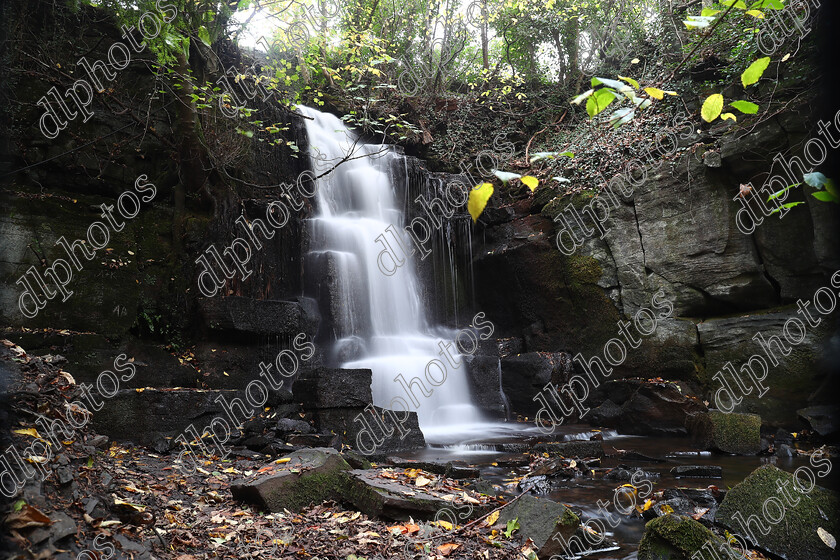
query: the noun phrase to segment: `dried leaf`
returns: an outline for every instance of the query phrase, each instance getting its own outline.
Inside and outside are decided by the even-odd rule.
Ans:
[[[41,438],[40,434],[39,434],[35,428],[27,428],[23,429],[12,430],[14,434],[27,435],[37,438]]]
[[[47,526],[53,523],[51,519],[33,506],[27,504],[22,506],[19,511],[13,513],[6,518],[6,524],[11,529],[21,529],[25,528]]]
[[[821,540],[831,549],[835,549],[836,545],[836,540],[834,536],[829,533],[821,527],[817,527],[817,533]]]
[[[415,481],[415,485],[419,487],[425,486],[431,483],[433,481],[421,475],[417,477]]]
[[[441,545],[436,548],[441,555],[446,556],[450,554],[455,550],[461,546],[460,544],[456,543],[446,543]]]
[[[499,517],[500,511],[494,511],[487,517],[485,523],[486,521],[487,526],[490,526],[494,525],[497,521]]]

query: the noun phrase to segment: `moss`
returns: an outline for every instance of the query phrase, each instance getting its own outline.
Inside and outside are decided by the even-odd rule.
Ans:
[[[697,521],[687,517],[674,514],[669,514],[648,522],[645,527],[645,533],[639,545],[638,554],[638,560],[689,560],[691,556],[702,548],[706,542],[711,542],[713,547],[721,552],[721,557],[729,549],[724,540],[717,536]],[[734,553],[728,553],[734,559]]]
[[[717,411],[711,411],[708,417],[712,424],[714,444],[717,449],[729,453],[748,455],[755,455],[760,449],[760,437],[761,417],[753,414],[738,414],[734,413],[728,414]]]
[[[574,254],[567,258],[567,269],[571,278],[573,283],[579,283],[597,284],[601,277],[602,273],[602,268],[596,259],[590,256]]]
[[[572,527],[576,529],[580,524],[580,520],[578,516],[574,514],[572,510],[567,508],[562,515],[558,517],[556,523],[561,526],[566,527]]]
[[[806,560],[816,558],[827,558],[830,551],[817,535],[815,528],[819,526],[835,536],[840,530],[838,519],[840,500],[835,492],[816,486],[807,494],[797,491],[793,475],[769,464],[754,471],[743,481],[730,490],[721,504],[716,515],[716,522],[743,536],[743,529],[734,516],[739,513],[745,521],[755,516],[770,528],[768,535],[761,535],[754,521],[751,525],[760,546],[775,555],[784,556],[791,560]],[[763,510],[765,504],[771,497],[781,500],[785,507],[784,518],[778,523],[773,524]],[[779,485],[788,489],[787,493],[792,499],[790,503],[778,489]],[[768,507],[767,511],[772,516],[778,511],[775,507]],[[807,485],[808,477],[802,474],[799,478]],[[821,469],[811,470],[812,473],[819,474]]]

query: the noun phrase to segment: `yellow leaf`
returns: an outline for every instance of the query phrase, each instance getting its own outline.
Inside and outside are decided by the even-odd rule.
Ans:
[[[670,505],[666,504],[662,504],[660,507],[660,512],[664,514],[667,514],[674,513],[673,509]]]
[[[437,525],[447,530],[451,530],[453,529],[453,525],[449,522],[444,520],[440,520],[431,523]]]
[[[724,97],[720,94],[712,94],[705,100],[701,109],[701,117],[707,122],[712,122],[719,116],[722,110],[724,102]]]
[[[280,464],[286,463],[290,462],[291,458],[287,457],[284,457],[275,461],[275,463]]]
[[[539,184],[539,180],[534,177],[530,176],[524,176],[519,180],[528,187],[533,192]]]
[[[763,19],[765,18],[764,13],[758,10],[749,10],[745,12],[746,14],[750,15],[759,19]]]
[[[736,122],[737,122],[737,120],[736,116],[732,113],[724,113],[720,115],[721,120],[725,120],[730,119]]]
[[[499,517],[500,512],[499,511],[495,511],[489,515],[486,519],[486,522],[487,526],[491,526],[495,524],[497,521]]]
[[[635,58],[631,60],[631,64],[636,64],[640,63],[640,59],[636,58]]]
[[[35,428],[27,428],[23,429],[12,430],[14,434],[27,435],[37,438],[41,438],[41,437]]]
[[[469,194],[468,205],[468,210],[475,224],[486,206],[487,202],[494,192],[494,186],[490,183],[482,183],[471,190]]]
[[[644,90],[647,94],[656,99],[661,100],[664,98],[664,91],[660,89],[651,87],[644,88]]]
[[[792,56],[790,55],[792,54],[788,53],[784,55],[781,61],[784,62],[785,62]]]
[[[642,509],[642,511],[647,511],[653,504],[653,500],[649,499],[647,499]]]

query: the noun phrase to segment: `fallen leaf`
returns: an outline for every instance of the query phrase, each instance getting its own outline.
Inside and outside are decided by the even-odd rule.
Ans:
[[[19,511],[13,513],[6,518],[6,523],[9,529],[19,529],[33,527],[49,526],[53,523],[51,519],[43,513],[34,507],[27,504],[22,506]]]
[[[834,536],[829,533],[821,527],[817,527],[817,533],[821,540],[830,548],[835,550],[836,544],[836,540]]]
[[[37,438],[41,438],[40,434],[39,434],[35,428],[27,428],[23,429],[12,430],[14,434],[27,435]]]
[[[431,483],[433,481],[421,475],[415,479],[415,485],[419,487],[425,486]]]
[[[460,544],[456,543],[446,543],[441,545],[436,548],[440,553],[441,555],[446,556],[450,554],[455,550],[461,546]]]
[[[486,518],[486,522],[487,526],[491,526],[495,524],[497,521],[499,517],[500,511],[494,511]]]

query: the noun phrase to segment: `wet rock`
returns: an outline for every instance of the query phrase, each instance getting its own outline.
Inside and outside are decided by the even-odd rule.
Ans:
[[[291,433],[296,433],[307,434],[312,431],[312,427],[306,422],[299,420],[284,418],[278,420],[275,427],[278,437],[284,437]]]
[[[467,369],[471,396],[473,404],[487,414],[494,418],[505,419],[509,413],[507,400],[502,391],[502,383],[500,361],[497,356],[470,355],[462,357]]]
[[[778,428],[775,434],[774,441],[777,446],[781,444],[786,444],[791,445],[794,439],[792,434],[786,430],[782,428]]]
[[[542,498],[525,494],[514,503],[502,509],[499,516],[499,522],[505,523],[516,518],[520,526],[519,533],[522,538],[530,538],[534,543],[534,548],[540,558],[548,558],[556,554],[562,554],[564,549],[563,543],[568,544],[571,539],[575,538],[575,534],[580,524],[580,520],[570,509],[563,505],[546,498]]]
[[[794,476],[771,465],[765,465],[754,471],[741,482],[728,491],[716,514],[715,521],[733,533],[749,539],[763,551],[786,560],[816,560],[832,558],[834,553],[818,536],[816,528],[821,527],[834,536],[840,535],[840,519],[837,512],[840,507],[840,496],[835,492],[816,485],[808,493],[800,491]],[[758,518],[750,522],[752,538],[735,516],[747,521]],[[799,476],[805,490],[809,484],[809,477]],[[772,523],[772,518],[778,518],[780,510],[784,517],[777,523]],[[781,502],[781,511],[777,501]]]
[[[678,478],[686,477],[695,478],[722,478],[722,467],[709,465],[682,465],[671,468],[671,472]]]
[[[532,450],[536,453],[547,453],[564,457],[586,458],[595,457],[604,457],[604,451],[601,441],[592,441],[576,440],[574,441],[562,442],[542,443],[535,445]]]
[[[501,358],[502,386],[513,411],[531,417],[535,415],[542,405],[532,399],[550,382],[557,384],[565,384],[573,373],[571,355],[564,353],[532,352]]]
[[[270,463],[268,472],[259,472],[231,484],[231,490],[234,499],[246,502],[254,505],[262,510],[275,512],[284,510],[297,511],[308,505],[330,499],[338,499],[340,487],[343,482],[340,473],[351,468],[335,449],[327,448],[316,448],[297,451],[286,456],[290,461],[282,464]]]
[[[644,435],[683,435],[687,433],[686,424],[690,417],[708,410],[703,404],[695,398],[684,395],[674,382],[653,382],[643,379],[619,379],[603,383],[592,398],[597,402],[605,402],[609,400],[622,410],[617,416],[609,404],[597,417],[602,426],[618,429],[621,433]]]
[[[669,514],[648,522],[645,526],[645,532],[638,549],[638,560],[689,560],[693,557],[696,559],[704,554],[711,554],[711,558],[719,558],[727,560],[734,560],[739,557],[727,544],[725,540],[715,534],[698,522],[688,517],[674,514]],[[710,548],[714,552],[707,552]],[[705,548],[704,552],[699,552]]]
[[[784,458],[788,458],[793,457],[797,455],[793,449],[788,445],[783,443],[778,445],[774,453],[776,457]]]
[[[604,480],[623,481],[631,481],[635,474],[636,479],[645,478],[643,479],[659,478],[660,474],[653,472],[648,472],[638,468],[632,468],[625,465],[620,465],[604,475]]]
[[[808,423],[815,432],[824,437],[827,437],[837,433],[840,423],[840,409],[836,406],[825,405],[821,406],[814,406],[797,410],[797,415]]]
[[[712,410],[706,413],[697,414],[689,420],[689,427],[695,441],[704,449],[715,450],[738,455],[754,455],[761,451],[761,417],[755,414],[725,413],[716,410]]]
[[[685,512],[676,511],[678,513],[691,516],[701,513],[703,510],[707,510],[698,521],[709,526],[713,523],[716,511],[720,502],[725,495],[725,492],[717,491],[716,495],[711,489],[679,488],[670,488],[663,491],[663,496],[664,500],[683,499],[689,500],[693,505],[693,509]]]

